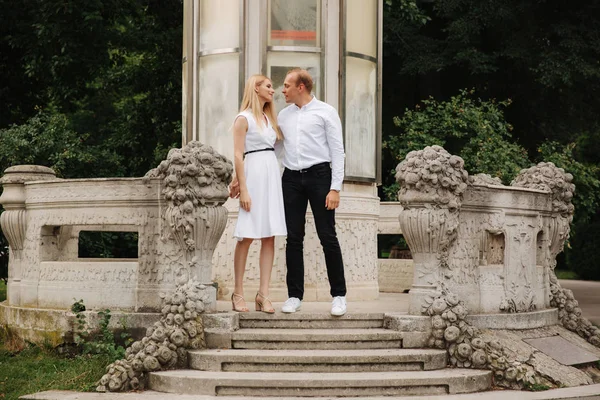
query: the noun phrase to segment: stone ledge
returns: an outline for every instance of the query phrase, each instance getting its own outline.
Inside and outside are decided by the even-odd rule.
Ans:
[[[126,393],[87,393],[68,391],[47,391],[20,397],[24,400],[145,400],[149,399],[166,400],[262,400],[264,397],[230,396],[222,396],[173,394],[153,391]],[[589,400],[598,399],[600,395],[600,384],[591,385],[568,388],[555,389],[538,392],[532,392],[508,390],[452,395],[428,396],[427,400],[505,400],[509,399],[530,400],[545,400],[576,399]],[[414,396],[357,397],[336,397],[323,397],[321,400],[415,400]],[[279,397],[279,400],[304,400],[306,397]]]
[[[546,310],[536,311],[531,312],[498,314],[478,314],[468,315],[465,319],[467,322],[478,328],[487,329],[512,329],[521,330],[537,328],[559,324],[558,313],[558,309],[550,309]]]
[[[34,343],[45,343],[56,346],[63,343],[72,341],[73,328],[75,324],[75,315],[69,310],[19,307],[10,306],[3,301],[0,305],[0,326],[6,326],[24,339]],[[147,328],[160,319],[160,313],[140,313],[117,311],[111,311],[111,319],[109,325],[110,329],[118,329],[124,326],[134,339],[138,339],[144,336]],[[92,310],[83,312],[90,329],[93,331],[98,328],[100,320],[98,312],[103,310]]]

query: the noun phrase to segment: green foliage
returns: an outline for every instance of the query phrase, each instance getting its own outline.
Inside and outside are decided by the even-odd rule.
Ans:
[[[138,258],[138,232],[109,232],[87,231],[81,231],[79,235],[79,248],[78,252],[80,258]]]
[[[6,300],[7,296],[7,283],[5,280],[1,280],[0,283],[0,302]]]
[[[0,292],[0,301],[3,301],[6,297],[6,285],[8,278],[8,270],[9,250],[8,243],[5,237],[0,233],[0,289],[4,284],[4,296],[3,298]],[[0,216],[3,210],[0,207]]]
[[[575,142],[563,145],[554,141],[549,141],[541,144],[538,150],[539,161],[553,162],[557,167],[562,168],[573,175],[573,182],[576,188],[573,203],[575,207],[575,222],[588,222],[594,217],[600,205],[600,168],[597,164],[587,163],[580,161],[581,157],[576,152],[578,146]]]
[[[388,14],[392,13],[394,14],[392,18],[403,21],[406,23],[418,25],[423,25],[431,20],[417,5],[416,0],[385,0],[385,13]]]
[[[47,112],[40,112],[22,125],[14,125],[8,128],[0,130],[0,169],[4,170],[12,165],[27,164],[45,165],[54,169],[58,176],[70,177],[75,176],[82,177],[108,170],[117,162],[115,154],[109,149],[88,144],[89,135],[79,135],[73,130],[69,121],[65,115]]]
[[[525,390],[532,391],[545,391],[550,389],[552,388],[548,386],[543,384],[535,383],[532,384],[528,382],[524,381],[523,382],[523,386]]]
[[[592,223],[583,223],[576,226],[571,236],[570,242],[572,249],[567,252],[567,260],[570,269],[575,272],[580,279],[589,280],[600,280],[600,269],[598,266],[598,250],[600,247],[600,220]]]
[[[554,272],[556,276],[558,279],[567,280],[575,280],[580,279],[579,277],[575,272],[567,270],[563,270],[555,269]]]
[[[508,183],[521,169],[529,164],[526,151],[512,139],[511,133],[512,127],[505,119],[503,109],[509,105],[510,101],[495,102],[474,98],[474,91],[461,90],[458,95],[452,97],[447,101],[438,101],[432,98],[425,100],[413,110],[406,110],[403,116],[393,118],[399,134],[387,138],[382,145],[386,152],[394,156],[397,163],[401,162],[410,151],[422,149],[426,146],[437,145],[443,146],[451,153],[461,156],[465,161],[465,167],[471,174],[484,173],[501,178],[504,183]],[[394,199],[398,186],[391,186],[384,189],[388,198]]]
[[[111,316],[110,309],[98,312],[100,318],[99,327],[99,332],[96,336],[90,332],[84,312],[86,309],[82,299],[74,302],[71,308],[76,317],[76,325],[74,331],[74,337],[75,343],[81,350],[84,355],[92,354],[93,355],[104,355],[108,357],[111,362],[125,357],[125,348],[116,343],[114,333],[109,327]],[[127,345],[131,340],[128,334],[124,331],[121,335],[121,339]]]
[[[163,3],[145,0],[96,0],[80,3],[55,0],[35,0],[33,4],[0,0],[0,7],[7,12],[0,17],[0,68],[3,72],[0,94],[3,106],[0,112],[0,130],[11,127],[11,132],[19,132],[17,126],[41,132],[37,124],[51,124],[56,128],[55,139],[64,139],[65,146],[74,146],[65,154],[49,144],[36,151],[35,158],[16,142],[0,150],[0,167],[6,167],[1,158],[10,158],[11,165],[30,158],[43,165],[57,167],[63,175],[69,177],[140,176],[156,164],[156,157],[165,155],[169,148],[181,142],[181,75],[182,1]],[[44,115],[36,119],[41,109]],[[50,127],[43,134],[50,133]]]

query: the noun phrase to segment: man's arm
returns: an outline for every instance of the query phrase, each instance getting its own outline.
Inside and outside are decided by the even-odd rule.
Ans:
[[[335,109],[332,109],[326,120],[325,129],[326,127],[326,135],[332,161],[332,179],[329,193],[326,200],[326,205],[327,209],[336,209],[339,205],[339,191],[341,190],[344,176],[344,170],[345,156],[343,142],[342,127],[340,118]]]

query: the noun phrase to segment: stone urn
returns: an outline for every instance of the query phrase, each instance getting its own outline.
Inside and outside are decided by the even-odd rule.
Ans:
[[[210,284],[212,275],[212,256],[227,223],[227,210],[223,206],[229,195],[228,186],[232,178],[232,163],[209,146],[193,141],[180,149],[172,149],[165,160],[157,167],[146,174],[145,179],[162,178],[162,187],[161,194],[166,202],[161,214],[164,224],[163,240],[173,240],[184,254],[185,266],[177,272],[177,284],[183,284],[193,278],[203,284]]]
[[[427,300],[439,296],[440,270],[447,262],[448,250],[455,238],[459,211],[463,193],[467,187],[468,174],[464,169],[464,161],[459,157],[451,155],[440,146],[431,146],[422,150],[410,152],[396,168],[396,180],[401,186],[397,196],[403,208],[399,218],[401,229],[413,256],[414,266],[414,280],[410,292],[409,314],[421,315],[429,305]]]

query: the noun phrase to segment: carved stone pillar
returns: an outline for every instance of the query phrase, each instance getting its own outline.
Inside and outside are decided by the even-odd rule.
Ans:
[[[0,216],[0,226],[9,244],[8,291],[8,303],[12,305],[20,305],[20,292],[19,288],[22,272],[23,249],[27,224],[25,182],[56,179],[55,172],[51,169],[43,166],[31,165],[20,165],[7,168],[0,180],[3,190],[0,201],[5,211]]]
[[[404,208],[399,217],[401,228],[414,260],[414,281],[410,291],[409,314],[420,315],[425,311],[435,297],[439,296],[439,288],[443,284],[442,269],[448,267],[448,254],[450,247],[455,240],[462,194],[466,190],[468,174],[464,169],[464,161],[459,157],[451,155],[440,146],[431,146],[422,150],[410,152],[396,168],[396,178],[401,187],[397,197]]]
[[[399,218],[402,231],[411,251],[414,263],[414,278],[410,293],[409,314],[420,315],[426,298],[439,295],[440,276],[442,263],[447,262],[444,257],[453,238],[455,230],[458,225],[458,212],[453,212],[447,209],[433,207],[431,203],[424,202],[420,203],[411,202],[410,208],[403,208]]]
[[[167,201],[161,216],[165,229],[162,235],[164,240],[176,244],[173,248],[179,256],[172,257],[174,265],[169,269],[175,271],[176,283],[180,285],[193,278],[204,284],[210,285],[212,281],[212,258],[216,247],[227,224],[227,209],[223,206],[229,195],[228,186],[231,180],[233,170],[232,163],[209,146],[193,141],[180,149],[172,149],[165,160],[156,168],[148,172],[144,178],[162,178],[161,196]],[[204,299],[207,306],[207,311],[213,311],[216,306],[216,289],[210,292],[211,299]],[[185,266],[174,260],[183,260]],[[168,266],[160,266],[164,269]]]

